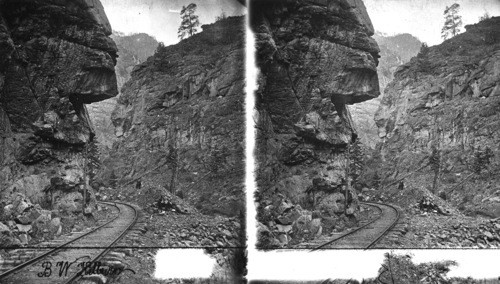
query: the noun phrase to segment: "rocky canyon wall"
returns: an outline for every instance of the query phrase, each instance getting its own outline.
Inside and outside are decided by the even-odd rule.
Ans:
[[[285,246],[318,236],[325,232],[355,224],[358,211],[357,195],[354,189],[346,194],[346,183],[347,147],[358,139],[347,105],[362,102],[379,96],[379,86],[376,69],[379,55],[378,45],[372,37],[374,30],[362,1],[348,0],[328,1],[324,0],[304,1],[283,0],[279,1],[253,1],[251,7],[251,25],[256,37],[258,66],[260,70],[256,104],[258,116],[256,149],[258,190],[256,194],[261,247]]]
[[[130,78],[130,74],[135,66],[147,60],[147,58],[153,55],[159,43],[150,35],[143,33],[128,35],[114,31],[111,37],[116,43],[118,51],[118,56],[115,71],[117,78],[118,90],[120,91],[122,87]],[[117,103],[117,96],[109,99],[88,105],[87,108],[96,132],[96,140],[99,146],[101,160],[108,156],[109,149],[111,149],[114,141],[116,141],[116,137],[114,134],[114,126],[111,119],[111,115]]]
[[[381,93],[383,93],[388,83],[392,81],[394,77],[393,75],[397,68],[401,65],[408,62],[411,58],[417,54],[422,44],[418,39],[409,34],[400,34],[392,36],[386,36],[380,33],[376,32],[373,37],[377,42],[380,48],[380,57],[377,69]],[[380,140],[378,134],[377,127],[375,123],[374,116],[380,104],[380,97],[375,98],[358,104],[350,105],[349,109],[352,115],[354,123],[358,131],[360,141],[365,148],[371,149],[375,149]]]
[[[212,214],[237,215],[244,207],[244,128],[244,17],[230,17],[212,24],[202,26],[203,31],[188,38],[175,45],[159,48],[157,52],[145,62],[135,67],[129,81],[125,84],[112,117],[118,139],[114,145],[108,162],[109,176],[115,176],[120,183],[124,184],[142,176],[142,181],[155,184],[168,190],[172,184],[172,176],[177,171],[176,192],[203,212]]]
[[[414,58],[396,71],[394,80],[389,84],[381,100],[381,105],[376,114],[376,120],[380,136],[384,141],[383,154],[395,170],[393,178],[418,170],[407,178],[413,185],[432,189],[434,177],[437,185],[435,193],[447,199],[464,210],[490,216],[500,216],[499,206],[500,196],[496,174],[499,169],[500,90],[500,35],[498,31],[500,27],[500,17],[494,17],[466,27],[466,31],[436,46],[431,47],[428,51]]]
[[[78,0],[66,1],[17,1],[2,0],[0,5],[0,193],[4,206],[15,200],[20,192],[26,198],[26,202],[41,203],[45,202],[48,195],[42,191],[49,189],[65,210],[78,210],[82,199],[79,185],[83,185],[83,148],[93,139],[94,133],[85,105],[115,96],[118,92],[114,70],[117,48],[110,37],[111,28],[99,0],[89,1]]]

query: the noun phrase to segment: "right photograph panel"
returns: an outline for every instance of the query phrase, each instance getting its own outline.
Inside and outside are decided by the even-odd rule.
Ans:
[[[428,2],[417,6],[414,1],[340,0],[253,0],[250,4],[250,24],[256,40],[256,60],[259,71],[256,95],[257,138],[255,151],[257,188],[255,198],[257,203],[258,249],[419,248],[496,248],[500,246],[500,190],[498,186],[500,130],[500,17],[491,16],[487,11],[498,13],[495,1],[485,1],[478,6],[470,1],[460,1],[456,3]]]

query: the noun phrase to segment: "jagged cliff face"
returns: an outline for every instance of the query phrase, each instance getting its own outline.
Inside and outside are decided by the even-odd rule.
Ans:
[[[379,64],[377,67],[380,89],[382,93],[389,82],[393,81],[393,75],[397,68],[401,65],[408,62],[411,58],[417,54],[422,44],[418,39],[409,34],[400,34],[393,36],[385,36],[377,32],[374,37],[380,48],[380,55]],[[374,149],[380,141],[378,134],[377,127],[375,123],[374,116],[380,104],[380,97],[371,100],[349,106],[353,119],[355,125],[358,131],[360,141],[365,146]]]
[[[19,191],[34,203],[42,202],[45,197],[43,189],[51,188],[55,196],[61,198],[60,203],[72,210],[76,210],[77,202],[83,200],[77,186],[84,183],[82,150],[92,139],[94,134],[85,105],[115,96],[118,92],[114,70],[117,48],[110,37],[111,28],[99,0],[86,1],[82,0],[62,1],[34,1],[2,0],[0,4],[0,191],[2,201],[8,203]]]
[[[411,171],[423,166],[428,162],[433,147],[437,149],[439,163],[438,188],[454,205],[461,205],[466,209],[471,205],[476,209],[470,209],[486,215],[499,216],[498,204],[490,200],[500,200],[495,182],[499,159],[500,97],[500,36],[498,32],[500,25],[500,18],[496,17],[470,26],[465,26],[467,31],[437,46],[431,47],[427,55],[413,58],[409,63],[400,67],[395,74],[395,79],[387,87],[376,115],[376,119],[380,137],[384,140],[383,152],[400,172]],[[436,168],[427,167],[408,178],[421,186],[430,188]]]
[[[135,67],[130,80],[125,84],[112,117],[119,140],[115,145],[109,162],[117,165],[109,167],[121,182],[129,181],[145,173],[151,172],[142,178],[143,182],[149,181],[169,188],[174,164],[178,165],[177,191],[182,192],[185,198],[204,212],[231,215],[238,214],[244,204],[243,184],[244,168],[244,83],[244,19],[240,17],[231,17],[210,25],[203,26],[203,31],[175,45],[162,48],[145,62]],[[177,150],[178,161],[168,160],[171,152],[170,145]]]
[[[127,35],[114,31],[111,37],[117,45],[118,53],[117,62],[115,68],[118,87],[120,91],[122,87],[130,78],[130,74],[135,66],[145,61],[149,56],[153,55],[159,43],[151,36],[143,33],[137,34]],[[109,99],[92,104],[88,106],[88,111],[95,129],[96,135],[96,139],[100,147],[100,151],[101,155],[106,156],[116,138],[114,134],[114,126],[111,120],[111,114],[117,103],[117,96]]]
[[[111,37],[116,43],[118,50],[118,56],[116,67],[116,71],[119,90],[129,79],[134,67],[139,64],[147,60],[151,56],[153,55],[158,45],[158,41],[153,37],[147,34],[143,33],[128,35],[115,31]]]
[[[252,25],[256,37],[258,65],[260,69],[259,88],[257,92],[258,127],[256,157],[258,164],[257,180],[259,189],[256,197],[259,204],[259,219],[262,231],[277,230],[276,225],[294,226],[292,232],[280,232],[280,244],[285,245],[291,237],[297,241],[315,236],[322,225],[328,230],[343,226],[345,221],[354,221],[358,206],[356,194],[353,189],[348,195],[347,217],[344,213],[344,199],[346,187],[346,146],[356,141],[357,137],[347,105],[361,102],[379,96],[379,88],[376,68],[379,50],[377,44],[370,36],[375,33],[362,1],[254,1],[251,7]],[[275,240],[261,246],[281,245]],[[309,228],[309,236],[303,236],[304,228]]]
[[[393,35],[395,36],[385,36],[381,33],[377,33],[373,36],[380,48],[380,57],[381,55],[380,63],[378,67],[379,73],[378,71],[381,92],[385,89],[385,88],[394,78],[393,74],[399,66],[410,61],[410,59],[419,53],[422,43],[417,38],[408,33]]]

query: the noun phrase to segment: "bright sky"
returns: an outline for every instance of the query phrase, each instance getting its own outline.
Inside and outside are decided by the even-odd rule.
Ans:
[[[245,13],[246,8],[244,7],[235,0],[101,0],[108,18],[114,31],[115,30],[126,34],[143,32],[153,36],[166,45],[174,44],[178,42],[177,31],[181,21],[179,14],[182,6],[186,6],[190,3],[197,3],[197,12],[201,25],[206,24],[213,23],[216,17],[220,15],[224,12],[227,16],[241,15]]]
[[[464,25],[477,23],[480,17],[487,12],[492,16],[500,16],[500,0],[363,0],[373,23],[375,30],[392,35],[400,33],[410,33],[429,45],[435,45],[442,42],[441,35],[441,29],[444,23],[444,17],[443,13],[446,6],[450,6],[454,3],[460,4],[460,12]],[[461,31],[466,31],[463,27]]]
[[[463,18],[464,25],[476,23],[481,15],[487,12],[492,16],[500,16],[500,0],[364,0],[367,9],[376,30],[392,35],[400,33],[410,33],[430,45],[438,44],[442,41],[440,33],[444,20],[443,12],[446,7],[456,2],[461,5],[460,14]],[[179,11],[183,5],[187,5],[192,2],[197,4],[201,23],[205,24],[213,22],[217,16],[225,12],[228,16],[245,14],[246,9],[235,0],[101,0],[105,8],[106,13],[114,30],[126,33],[135,33],[146,32],[168,45],[178,42],[177,35],[177,29],[180,23]]]

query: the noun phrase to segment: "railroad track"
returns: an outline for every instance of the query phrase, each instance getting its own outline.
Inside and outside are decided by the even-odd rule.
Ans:
[[[373,248],[397,223],[400,216],[400,211],[393,206],[388,204],[366,202],[362,202],[363,205],[372,207],[379,211],[378,217],[370,221],[362,223],[360,227],[329,240],[319,239],[307,244],[310,247],[314,247],[313,250],[342,248],[349,249],[355,248],[366,249]]]
[[[4,284],[15,283],[21,283],[25,284],[32,283],[42,284],[47,283],[74,283],[81,277],[84,267],[82,263],[87,263],[96,264],[99,259],[108,253],[115,243],[117,242],[133,227],[137,220],[138,214],[137,210],[132,206],[124,203],[116,202],[112,203],[106,202],[101,203],[116,207],[119,211],[116,217],[100,226],[85,233],[21,264],[1,274],[0,275],[0,283]],[[72,263],[67,270],[62,269],[65,263]],[[100,269],[115,269],[115,267],[105,267],[101,266]],[[63,271],[62,275],[59,271]]]

